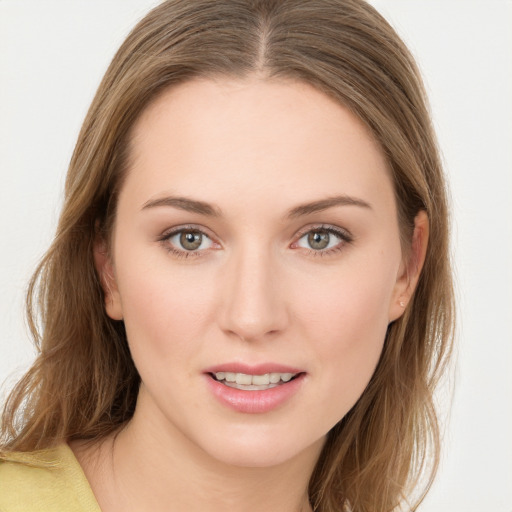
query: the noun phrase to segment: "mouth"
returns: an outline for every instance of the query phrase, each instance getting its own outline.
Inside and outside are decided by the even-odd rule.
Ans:
[[[255,364],[248,364],[239,362],[228,362],[210,367],[204,370],[208,389],[221,404],[239,413],[266,413],[281,408],[303,389],[306,381],[307,373],[304,369],[272,362]]]
[[[261,391],[281,386],[293,380],[302,375],[302,372],[295,373],[285,372],[274,372],[262,374],[250,374],[220,371],[215,373],[211,372],[209,374],[211,378],[225,386],[245,391]]]

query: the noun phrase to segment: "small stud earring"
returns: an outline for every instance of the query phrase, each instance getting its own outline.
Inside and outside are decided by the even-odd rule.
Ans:
[[[404,301],[400,301],[399,304],[402,308],[405,307],[405,302]]]

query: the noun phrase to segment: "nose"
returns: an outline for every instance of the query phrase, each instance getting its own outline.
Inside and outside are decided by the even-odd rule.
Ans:
[[[283,284],[279,279],[280,269],[278,263],[269,251],[259,250],[252,250],[248,248],[232,255],[224,271],[220,288],[222,309],[219,316],[220,326],[223,331],[247,341],[255,341],[274,337],[279,333],[284,331],[288,322],[287,308],[284,296],[285,291]]]

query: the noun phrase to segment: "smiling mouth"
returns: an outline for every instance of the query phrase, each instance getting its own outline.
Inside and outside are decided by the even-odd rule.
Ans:
[[[241,390],[252,391],[265,390],[280,386],[297,378],[302,373],[281,373],[275,372],[258,375],[254,375],[241,373],[227,372],[217,372],[209,374],[215,380],[229,387]]]

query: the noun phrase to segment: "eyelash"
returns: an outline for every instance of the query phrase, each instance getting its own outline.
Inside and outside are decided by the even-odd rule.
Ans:
[[[340,242],[335,246],[328,249],[320,250],[301,248],[307,251],[308,255],[314,257],[324,257],[332,255],[339,252],[348,244],[353,243],[353,237],[348,231],[328,225],[318,225],[305,229],[298,233],[296,240],[291,246],[295,249],[299,241],[306,235],[312,232],[324,232],[334,235],[340,239]],[[159,238],[159,242],[163,245],[166,250],[175,257],[184,259],[189,258],[195,258],[207,256],[207,250],[192,250],[188,251],[175,248],[170,243],[170,239],[174,236],[183,232],[191,231],[192,232],[197,232],[211,240],[215,244],[210,236],[202,229],[196,226],[191,225],[180,227],[166,232]]]
[[[353,242],[353,236],[346,230],[328,225],[316,225],[318,226],[309,227],[299,233],[296,241],[291,246],[297,246],[298,242],[306,235],[313,232],[325,232],[334,235],[341,241],[332,248],[321,250],[301,248],[306,250],[311,257],[326,257],[342,251],[346,245]]]
[[[181,250],[176,248],[171,245],[170,240],[175,235],[185,232],[197,232],[213,241],[211,237],[202,229],[197,226],[191,225],[185,225],[164,233],[159,239],[159,240],[167,251],[175,257],[183,259],[190,258],[196,258],[205,256],[207,251],[206,250],[196,251],[198,250],[193,251]]]

